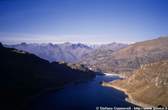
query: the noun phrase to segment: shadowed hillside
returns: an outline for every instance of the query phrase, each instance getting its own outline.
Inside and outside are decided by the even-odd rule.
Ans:
[[[25,106],[21,106],[22,104],[33,96],[44,92],[49,90],[58,89],[66,84],[81,80],[85,80],[94,77],[94,73],[88,70],[86,71],[81,71],[76,69],[72,69],[64,64],[60,64],[56,62],[50,63],[49,62],[38,57],[32,54],[14,49],[8,48],[3,47],[1,43],[0,46],[0,76],[0,85],[1,89],[0,94],[0,100],[3,102],[1,107],[5,106],[6,110],[7,109],[11,108],[12,110],[16,108],[18,109]]]

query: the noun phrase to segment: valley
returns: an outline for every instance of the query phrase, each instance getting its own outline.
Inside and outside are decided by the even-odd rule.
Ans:
[[[6,47],[1,46],[1,72],[6,74],[2,76],[1,82],[3,88],[2,94],[6,94],[5,99],[10,94],[13,98],[18,96],[22,98],[17,100],[18,104],[22,100],[32,96],[36,94],[44,93],[40,91],[50,91],[64,87],[64,85],[69,84],[73,82],[79,82],[83,80],[89,80],[93,78],[98,75],[114,78],[115,77],[123,78],[110,82],[110,80],[107,82],[103,80],[99,83],[104,87],[111,87],[122,91],[129,96],[124,98],[124,99],[130,103],[143,107],[148,107],[167,106],[168,103],[166,97],[168,97],[167,91],[168,77],[167,63],[168,57],[168,37],[161,37],[156,39],[139,42],[132,44],[128,45],[119,43],[113,43],[105,45],[90,46],[82,44],[73,44],[69,43],[59,44],[29,44],[25,43],[13,45],[3,45]],[[72,59],[69,55],[73,55],[76,60]],[[8,91],[13,91],[11,95]],[[18,95],[21,91],[23,95]],[[9,79],[11,83],[8,82]],[[18,88],[25,88],[21,89]]]
[[[168,0],[0,0],[0,110],[168,110],[168,22]]]

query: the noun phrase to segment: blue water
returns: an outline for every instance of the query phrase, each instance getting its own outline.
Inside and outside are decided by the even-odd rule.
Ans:
[[[95,76],[97,77],[92,80],[88,81],[77,84],[72,85],[65,87],[65,88],[58,91],[46,94],[40,96],[35,100],[32,103],[30,107],[31,110],[97,110],[94,108],[102,106],[103,107],[124,107],[135,106],[129,103],[124,100],[127,96],[124,93],[112,88],[106,87],[101,86],[100,83],[102,81],[110,81],[114,80],[119,79],[119,78],[115,76],[111,77],[107,76]]]

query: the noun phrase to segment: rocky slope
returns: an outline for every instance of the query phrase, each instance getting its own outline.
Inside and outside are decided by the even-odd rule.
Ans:
[[[91,55],[93,56],[88,56],[84,57],[82,61],[79,63],[83,64],[96,71],[111,72],[121,73],[126,72],[124,73],[129,73],[134,70],[140,67],[141,64],[153,63],[154,62],[163,60],[168,59],[168,37],[159,37],[161,38],[146,41],[140,42],[133,44],[114,52],[112,51],[101,51]]]
[[[20,51],[15,49],[3,47],[1,43],[0,46],[0,89],[1,87],[0,96],[0,101],[2,102],[0,108],[4,110],[6,108],[7,110],[10,109],[14,110],[15,109],[19,110],[21,108],[26,108],[29,106],[23,106],[23,103],[29,99],[33,96],[37,94],[42,93],[49,90],[56,89],[62,87],[66,84],[81,80],[85,80],[91,78],[92,78],[96,75],[92,71],[86,70],[88,71],[83,71],[75,69],[73,69],[64,64],[60,64],[56,62],[49,63],[49,62],[38,57],[32,54],[28,53],[24,51]]]
[[[118,89],[124,91],[127,95],[128,93],[128,101],[137,104],[141,106],[147,107],[152,106],[160,106],[158,105],[164,106],[168,106],[168,66],[168,60],[164,61],[162,61],[154,63],[142,65],[140,68],[133,72],[135,73],[128,78],[129,79],[119,80],[109,83],[105,83],[104,86],[110,86]]]

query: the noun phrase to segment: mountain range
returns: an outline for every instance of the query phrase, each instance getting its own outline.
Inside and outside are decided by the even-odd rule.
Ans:
[[[1,92],[2,97],[9,97],[6,99],[10,99],[12,97],[19,97],[18,100],[20,100],[24,97],[28,97],[47,89],[57,88],[61,87],[66,84],[76,81],[91,78],[95,76],[95,72],[110,73],[117,73],[128,76],[122,80],[118,80],[113,82],[107,83],[103,83],[103,85],[113,87],[121,90],[128,94],[128,101],[135,104],[142,106],[168,106],[168,101],[166,97],[168,97],[167,91],[168,85],[168,37],[160,37],[160,38],[138,42],[132,44],[126,45],[128,44],[115,43],[99,45],[87,45],[78,43],[78,44],[67,43],[59,44],[30,44],[24,43],[13,45],[5,45],[5,48],[0,44],[0,73],[6,73],[1,75],[1,79],[0,77],[2,91]]]
[[[77,61],[84,55],[88,53],[93,50],[92,48],[86,45],[80,43],[76,44],[72,44],[68,42],[61,44],[54,44],[50,43],[46,44],[35,44],[37,43],[31,44],[24,43],[13,45],[7,46],[10,47],[15,48],[17,49],[26,51],[34,54],[38,56],[51,62],[54,61],[64,62],[73,63]]]
[[[26,51],[34,54],[40,57],[41,58],[45,59],[51,62],[53,61],[62,62],[71,63],[75,63],[79,62],[82,58],[88,55],[93,54],[100,51],[101,52],[107,50],[111,51],[115,51],[119,49],[128,46],[125,44],[117,43],[113,43],[101,45],[88,45],[79,43],[75,44],[67,42],[66,43],[58,44],[54,44],[50,43],[46,44],[36,44],[38,43],[30,44],[24,43],[12,45],[4,45],[7,47],[15,48],[17,49]]]
[[[89,68],[92,68],[92,70],[97,71],[99,71],[111,73],[113,72],[118,73],[129,73],[136,69],[140,67],[140,65],[145,64],[151,63],[159,61],[168,59],[168,37],[161,37],[156,39],[139,42],[132,44],[129,45],[116,51],[106,50],[99,51],[101,50],[99,50],[94,53],[84,56],[80,63],[85,65]]]
[[[38,56],[51,62],[53,61],[62,62],[73,64],[85,65],[88,69],[89,68],[94,71],[99,72],[103,72],[112,73],[112,72],[125,74],[129,73],[138,68],[143,64],[151,63],[162,60],[168,59],[168,37],[161,37],[156,39],[139,42],[133,44],[127,45],[129,44],[116,43],[114,42],[109,44],[97,45],[88,45],[79,43],[75,44],[67,42],[66,43],[58,44],[51,44],[53,43],[45,44],[30,44],[24,43],[13,45],[7,45],[7,47],[10,47],[29,52],[34,54]]]

